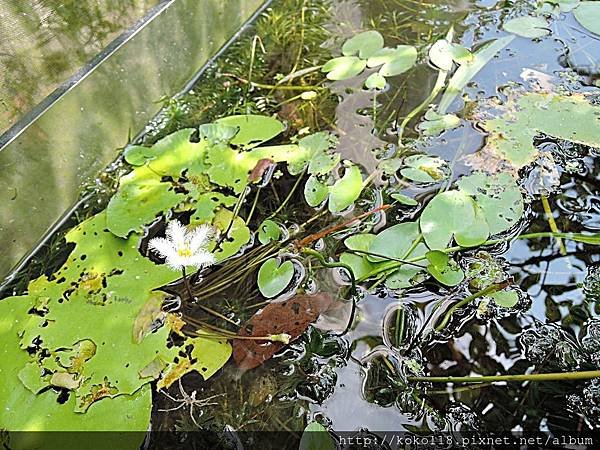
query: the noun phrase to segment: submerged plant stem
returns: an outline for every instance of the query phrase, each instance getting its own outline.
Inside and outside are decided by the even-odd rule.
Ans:
[[[542,194],[541,199],[542,205],[550,228],[552,232],[556,233],[560,233],[554,218],[552,209],[551,208],[547,197]],[[556,240],[559,246],[560,254],[564,257],[567,253],[563,240],[559,237],[555,237]]]
[[[322,86],[314,85],[275,85],[254,82],[250,81],[232,73],[224,73],[221,75],[229,77],[234,78],[244,84],[254,87],[262,89],[283,90],[303,90],[307,91],[312,90],[321,90],[325,89]]]
[[[582,380],[600,378],[600,370],[594,371],[585,371],[575,372],[553,373],[531,374],[505,375],[485,376],[450,376],[446,377],[438,376],[431,376],[407,377],[408,381],[417,382],[452,383],[469,383],[502,382],[511,382],[530,381],[534,382],[547,381]]]

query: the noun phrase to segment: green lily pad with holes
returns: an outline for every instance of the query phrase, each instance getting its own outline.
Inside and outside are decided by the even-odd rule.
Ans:
[[[404,260],[409,258],[415,249],[415,241],[419,238],[420,232],[417,222],[404,222],[388,228],[377,234],[369,248],[369,252],[375,254],[382,255],[382,257],[370,255],[368,259],[373,262],[378,262],[385,261],[386,257]]]
[[[281,229],[277,223],[268,219],[264,220],[258,228],[258,238],[261,244],[265,245],[273,241],[279,240],[282,234]]]
[[[293,277],[295,272],[293,263],[290,261],[286,261],[280,264],[280,261],[276,258],[271,258],[264,262],[259,269],[258,278],[258,286],[262,295],[267,298],[272,298],[282,293],[290,283]]]
[[[488,296],[493,299],[496,304],[502,307],[507,308],[513,308],[517,304],[519,300],[519,296],[517,292],[512,290],[503,290],[492,293]]]
[[[348,79],[358,75],[364,70],[367,64],[366,61],[355,56],[341,56],[333,59],[324,64],[321,71],[326,73],[327,78],[335,81]]]
[[[329,210],[334,213],[340,212],[352,205],[358,198],[362,190],[362,175],[359,168],[353,165],[346,168],[345,172],[342,178],[337,181],[334,185],[330,187],[329,204]]]
[[[235,205],[237,201],[237,197],[230,196],[216,192],[205,192],[197,197],[196,201],[194,204],[195,209],[190,218],[190,225],[192,226],[212,222],[219,208],[224,207],[231,207]]]
[[[211,146],[219,143],[229,143],[238,133],[239,129],[238,126],[232,126],[221,123],[206,123],[208,124],[203,124],[198,127],[199,138],[207,141]]]
[[[546,20],[541,17],[533,16],[523,16],[506,21],[503,27],[505,31],[527,38],[540,38],[549,34],[551,32],[547,29],[548,25]]]
[[[433,250],[445,249],[451,241],[453,237],[460,246],[470,247],[482,244],[489,237],[489,226],[482,211],[468,193],[460,191],[445,191],[437,194],[424,209],[419,221],[422,234],[428,247]]]
[[[446,176],[445,172],[446,162],[439,158],[426,155],[413,155],[404,159],[403,163],[407,166],[401,169],[400,174],[404,177],[412,181],[419,182],[428,183],[440,181]]]
[[[457,184],[459,189],[473,197],[477,205],[481,210],[488,224],[490,234],[494,235],[509,229],[517,223],[522,216],[524,211],[524,206],[523,197],[517,184],[515,179],[509,174],[505,173],[500,173],[493,176],[478,172],[469,176],[461,178]]]
[[[344,56],[352,56],[357,55],[362,59],[367,59],[375,53],[383,48],[384,42],[383,36],[377,31],[371,30],[360,33],[346,41],[342,47],[342,52]]]
[[[309,206],[316,207],[322,204],[327,198],[329,194],[329,187],[323,183],[315,176],[310,176],[307,180],[305,185],[304,192],[304,196]]]
[[[140,166],[144,164],[149,160],[155,158],[155,155],[151,148],[143,146],[137,145],[128,145],[124,150],[123,155],[126,162],[134,166]]]
[[[236,254],[251,241],[251,233],[244,220],[239,217],[233,217],[233,212],[227,209],[223,208],[216,213],[213,221],[213,225],[220,233],[219,238],[220,244],[218,248],[210,250],[214,253],[217,262],[222,261]],[[220,235],[227,231],[227,237],[222,240]]]
[[[600,35],[600,3],[589,1],[582,1],[573,11],[576,20],[585,28],[596,35]]]
[[[337,137],[327,132],[318,132],[305,137],[298,141],[298,155],[295,159],[288,162],[288,170],[291,175],[299,175],[303,170],[307,168],[308,173],[312,175],[324,175],[330,172],[340,161],[340,155],[337,153],[331,153],[331,151],[338,143]]]
[[[486,148],[500,158],[507,160],[516,168],[521,168],[534,161],[538,154],[538,150],[533,144],[535,137],[541,133],[560,139],[592,147],[600,147],[600,131],[597,118],[600,114],[600,106],[593,105],[584,95],[576,94],[565,96],[555,94],[527,93],[517,98],[509,100],[505,106],[506,112],[501,116],[482,122],[482,126],[489,134],[487,141]]]
[[[141,232],[144,226],[150,223],[160,214],[174,207],[186,198],[185,194],[177,193],[171,183],[161,181],[147,166],[143,166],[122,177],[120,181],[119,189],[109,202],[106,211],[107,228],[118,237],[126,238],[132,231]]]
[[[447,286],[455,286],[461,283],[464,279],[465,275],[461,268],[445,253],[437,250],[427,252],[426,256],[429,263],[426,270],[438,281]]]
[[[236,115],[217,119],[214,124],[224,125],[228,127],[238,128],[237,133],[228,141],[235,145],[242,145],[246,147],[253,147],[270,140],[279,135],[285,128],[284,124],[275,118],[259,115]]]
[[[368,59],[367,65],[371,68],[381,66],[378,73],[384,77],[386,77],[398,75],[404,73],[415,65],[417,58],[417,51],[415,47],[410,45],[400,45],[395,48],[383,48]]]

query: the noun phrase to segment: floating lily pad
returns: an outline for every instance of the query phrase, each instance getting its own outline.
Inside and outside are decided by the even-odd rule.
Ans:
[[[370,89],[381,90],[385,88],[387,82],[384,76],[382,76],[379,72],[375,72],[368,77],[365,82],[365,88]]]
[[[264,262],[259,269],[258,278],[258,286],[261,293],[267,298],[272,298],[282,293],[289,284],[294,276],[294,264],[290,261],[286,261],[280,264],[280,261],[276,258],[271,258]]]
[[[410,180],[418,182],[428,183],[440,181],[445,177],[446,162],[440,158],[423,155],[413,155],[404,159],[403,163],[407,166],[400,171],[401,175]]]
[[[504,290],[498,291],[493,293],[488,296],[493,299],[496,304],[505,308],[512,308],[519,302],[519,297],[518,293],[512,290]]]
[[[270,140],[280,134],[285,128],[284,124],[277,120],[271,117],[260,115],[236,115],[222,118],[215,121],[215,124],[219,124],[239,129],[235,135],[229,142],[236,145],[242,145],[248,147],[252,147]],[[229,134],[227,130],[224,133]],[[224,132],[220,131],[221,135]]]
[[[212,250],[218,263],[236,254],[246,245],[250,242],[252,234],[242,218],[233,216],[233,212],[224,208],[217,212],[213,221],[213,225],[220,233],[224,233],[228,230],[227,236],[223,239],[219,236],[220,243],[218,248]]]
[[[327,198],[329,194],[329,187],[320,181],[318,179],[316,176],[310,176],[307,181],[305,185],[304,192],[304,196],[308,204],[312,207],[316,207],[322,204]]]
[[[385,77],[398,75],[403,73],[413,67],[417,59],[417,51],[415,47],[410,45],[400,45],[393,49],[389,48],[384,48],[379,51],[369,58],[367,64],[369,68],[382,66],[379,70],[379,74]]]
[[[281,235],[281,229],[277,223],[271,220],[267,219],[261,223],[261,224],[258,228],[258,238],[262,245],[266,245],[272,241],[276,241],[280,239]]]
[[[330,189],[329,204],[329,210],[334,213],[343,211],[355,202],[358,198],[362,190],[362,175],[359,168],[353,165],[346,168],[345,172],[342,178],[337,181]]]
[[[447,286],[455,286],[461,283],[464,279],[465,275],[461,268],[452,260],[449,257],[446,253],[436,250],[427,252],[426,257],[430,264],[427,267],[428,272],[439,282]]]
[[[347,40],[342,47],[342,51],[343,55],[348,56],[358,55],[361,59],[367,59],[382,48],[384,44],[383,36],[378,31],[370,30],[361,33]]]
[[[323,426],[317,422],[311,422],[305,429],[302,435],[299,446],[299,450],[336,450],[336,445],[331,436]]]
[[[582,1],[574,10],[574,15],[578,22],[586,29],[595,34],[600,35],[600,5],[598,2],[586,1]]]
[[[318,132],[311,135],[304,137],[298,141],[299,155],[288,163],[288,171],[293,175],[298,175],[306,168],[308,168],[308,173],[312,175],[324,175],[331,171],[340,161],[340,155],[332,153],[329,151],[336,146],[338,142],[337,138],[329,132]]]
[[[365,68],[367,64],[366,61],[355,56],[342,56],[331,60],[324,64],[321,70],[326,73],[327,78],[331,80],[343,80],[351,78],[361,73]]]
[[[528,16],[524,16],[508,20],[504,25],[504,29],[509,32],[525,38],[540,38],[549,34],[548,25],[547,21],[540,17]]]
[[[447,114],[441,115],[430,109],[424,116],[424,120],[418,125],[418,129],[426,136],[434,136],[438,135],[444,131],[458,127],[460,125],[461,121],[459,117],[453,114]]]

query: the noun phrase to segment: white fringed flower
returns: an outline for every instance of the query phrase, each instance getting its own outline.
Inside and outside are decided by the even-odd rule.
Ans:
[[[177,220],[173,220],[167,227],[166,232],[166,238],[154,238],[149,241],[149,248],[160,256],[164,258],[167,265],[175,270],[182,270],[189,266],[193,266],[199,269],[209,266],[215,263],[215,256],[206,249],[213,234],[213,229],[206,225],[201,225],[189,232],[183,224]]]

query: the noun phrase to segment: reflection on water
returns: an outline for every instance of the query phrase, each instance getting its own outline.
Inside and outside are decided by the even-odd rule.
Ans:
[[[0,86],[0,135],[60,84],[65,81],[116,37],[120,33],[133,24],[161,0],[101,0],[38,0],[25,2],[20,0],[4,0],[0,5],[0,72],[2,79]]]

